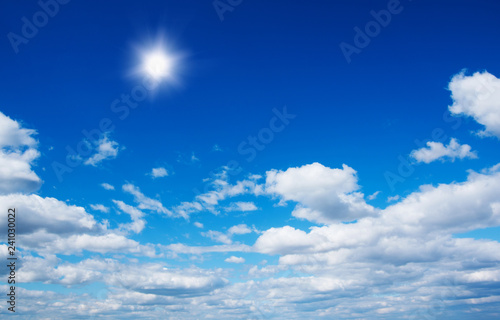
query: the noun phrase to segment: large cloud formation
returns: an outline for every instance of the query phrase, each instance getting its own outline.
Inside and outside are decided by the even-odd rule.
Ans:
[[[470,76],[465,75],[463,72],[454,76],[449,84],[449,88],[453,102],[449,109],[452,114],[470,116],[477,122],[486,128],[478,134],[488,136],[495,136],[500,139],[500,79],[485,71],[483,72],[477,72]]]
[[[345,164],[341,169],[334,169],[326,167],[318,163],[301,166],[303,167],[290,168],[285,171],[272,170],[267,172],[266,181],[266,191],[271,194],[277,195],[284,201],[295,201],[299,203],[291,214],[295,217],[321,223],[329,223],[339,221],[350,221],[376,214],[376,210],[371,206],[365,203],[362,193],[358,192],[360,188],[357,182],[356,171]]]
[[[40,154],[37,148],[37,141],[32,137],[37,134],[35,130],[22,128],[18,121],[13,120],[0,112],[0,194],[6,194],[16,192],[30,193],[37,190],[41,184],[41,180],[31,167]]]

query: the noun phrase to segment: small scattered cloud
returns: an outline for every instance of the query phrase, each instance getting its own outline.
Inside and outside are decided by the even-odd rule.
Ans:
[[[100,163],[105,160],[110,160],[116,158],[120,149],[119,144],[115,141],[109,139],[108,135],[104,135],[97,143],[96,152],[95,154],[83,162],[86,165],[96,166]]]
[[[163,213],[169,215],[169,216],[173,214],[170,211],[164,207],[162,203],[158,200],[153,199],[146,196],[141,192],[139,188],[131,184],[125,184],[122,188],[124,192],[126,192],[134,196],[134,201],[138,204],[138,208],[141,209],[151,210],[159,213]]]
[[[191,153],[191,155],[187,155],[183,153],[179,152],[178,151],[177,162],[179,163],[187,165],[192,165],[200,161],[200,159],[196,156],[194,152]]]
[[[221,152],[224,150],[217,144],[216,144],[212,147],[212,151],[217,152]]]
[[[468,159],[473,159],[477,158],[477,154],[475,151],[471,151],[471,146],[465,144],[461,145],[455,138],[452,138],[449,144],[445,146],[440,142],[426,142],[427,147],[421,148],[422,149],[413,150],[410,155],[413,158],[418,162],[423,162],[427,164],[437,160],[443,161],[448,160],[453,162],[456,158],[461,159],[470,158]]]
[[[233,202],[227,207],[225,209],[226,212],[234,212],[232,211],[244,212],[255,211],[259,209],[253,202]]]
[[[106,183],[101,183],[101,187],[102,187],[107,190],[115,190],[115,187],[113,185]]]
[[[109,208],[101,204],[90,204],[90,208],[91,206],[92,210],[99,211],[104,213],[108,213],[109,212]]]
[[[245,224],[240,224],[238,225],[233,226],[225,233],[211,230],[207,232],[203,232],[201,233],[202,235],[211,239],[217,242],[223,243],[226,244],[232,244],[232,239],[233,235],[241,235],[250,233],[253,231]]]
[[[132,222],[127,224],[121,224],[120,226],[122,229],[129,230],[135,233],[140,233],[144,228],[147,222],[143,219],[144,213],[138,209],[132,206],[126,204],[122,201],[114,200],[113,201],[121,211],[125,213],[130,215]]]
[[[159,167],[157,168],[153,168],[151,173],[149,174],[151,175],[153,179],[158,178],[165,177],[169,175],[168,171],[163,167]]]
[[[236,234],[238,235],[251,233],[253,231],[245,224],[238,224],[240,225],[231,226],[233,227],[229,228],[228,233],[230,235]]]
[[[224,233],[217,231],[210,230],[207,232],[202,232],[201,235],[205,237],[209,238],[216,242],[224,243],[225,244],[232,244],[232,240],[230,236]]]
[[[192,163],[199,161],[200,161],[199,158],[196,157],[194,153],[195,152],[193,152],[190,159]]]
[[[387,198],[387,202],[392,202],[396,201],[400,199],[400,196],[398,195],[394,195],[396,196],[390,196]]]
[[[204,227],[205,226],[201,223],[199,222],[195,222],[192,224],[198,228],[203,229]]]
[[[232,263],[238,263],[236,264],[244,263],[245,261],[245,259],[241,257],[232,256],[224,260],[225,262]]]
[[[367,200],[372,200],[376,199],[378,195],[381,191],[376,191],[376,192],[372,194],[367,197],[369,199]]]

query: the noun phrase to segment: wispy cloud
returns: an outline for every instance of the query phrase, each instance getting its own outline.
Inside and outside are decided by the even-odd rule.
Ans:
[[[134,201],[138,204],[138,208],[141,209],[151,210],[159,213],[163,213],[169,215],[173,215],[170,211],[164,207],[162,203],[158,200],[153,199],[146,196],[141,192],[139,188],[131,184],[126,184],[122,186],[123,191],[130,194],[134,196]]]
[[[115,188],[114,186],[107,183],[101,183],[101,187],[102,187],[107,190],[114,190]]]
[[[101,204],[90,204],[90,208],[91,206],[92,210],[99,211],[104,213],[108,213],[109,212],[109,208]]]
[[[84,162],[85,165],[97,166],[100,163],[105,160],[108,160],[116,158],[120,149],[119,145],[116,141],[110,140],[108,136],[105,135],[97,142],[96,153],[86,160]]]
[[[234,202],[224,209],[224,210],[228,212],[236,211],[243,212],[255,211],[259,209],[253,202]]]

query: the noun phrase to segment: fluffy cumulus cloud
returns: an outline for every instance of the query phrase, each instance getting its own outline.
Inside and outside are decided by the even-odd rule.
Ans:
[[[422,148],[415,150],[411,151],[411,157],[415,159],[418,162],[430,163],[439,159],[443,161],[446,160],[454,161],[456,159],[463,159],[468,158],[473,159],[477,158],[477,154],[475,151],[471,151],[471,146],[464,144],[461,145],[455,138],[452,138],[449,144],[445,146],[440,142],[427,142],[427,147]]]
[[[112,252],[119,253],[128,253],[147,256],[155,256],[155,248],[150,245],[141,245],[136,241],[129,239],[115,230],[109,230],[106,223],[98,221],[82,207],[67,204],[54,198],[45,198],[35,195],[9,194],[0,197],[0,210],[7,212],[8,208],[16,208],[18,223],[16,232],[23,249],[34,250],[42,254],[52,253],[77,254],[85,251],[104,253]],[[142,231],[141,220],[134,216],[136,220],[131,224],[131,229],[136,232]],[[0,236],[6,237],[5,230],[0,228]]]
[[[64,295],[52,292],[23,291],[23,303],[28,313],[40,309],[47,317],[57,309],[57,316],[63,319],[69,315],[144,318],[201,319],[213,316],[219,319],[305,319],[365,319],[417,319],[423,318],[472,319],[480,309],[482,319],[497,319],[500,300],[500,245],[497,241],[455,237],[454,234],[500,225],[500,164],[480,173],[470,171],[467,181],[425,186],[372,215],[360,216],[355,223],[343,223],[337,220],[305,230],[290,226],[269,228],[259,235],[253,246],[232,243],[231,237],[250,233],[253,229],[244,224],[234,225],[225,232],[208,231],[206,235],[218,240],[222,245],[196,247],[179,244],[171,244],[160,248],[176,259],[183,255],[220,255],[220,260],[231,264],[234,269],[246,262],[243,253],[277,256],[277,263],[250,267],[240,280],[232,283],[225,279],[233,276],[230,269],[202,269],[195,267],[174,268],[159,261],[143,263],[125,258],[84,258],[76,262],[68,262],[47,253],[41,256],[25,256],[18,274],[22,279],[72,287],[98,282],[105,284],[106,288],[97,298],[93,295]],[[77,251],[143,253],[154,249],[140,244],[121,235],[107,233],[92,236],[82,234],[43,243],[57,252],[72,253]],[[313,194],[320,200],[325,188],[339,192],[334,183],[318,179],[317,184],[304,182],[307,192],[282,185],[283,180],[276,178],[277,191],[294,198],[286,198],[276,192],[269,193],[284,201],[294,201],[303,206],[309,205]],[[324,172],[351,185],[341,191],[348,194],[358,189],[353,170],[346,166],[342,169],[330,169]],[[143,211],[116,200],[115,205],[133,219],[141,220]],[[86,217],[85,211],[77,210],[71,219],[78,220]],[[303,177],[295,172],[290,176],[303,182]],[[46,231],[38,230],[34,242]],[[289,172],[271,170],[271,175]],[[91,229],[96,222],[86,224]],[[338,208],[333,205],[322,210]],[[338,170],[334,175],[329,170]]]
[[[0,210],[6,213],[8,208],[15,208],[18,212],[18,219],[23,222],[18,224],[17,234],[28,234],[40,231],[57,234],[94,231],[104,227],[98,223],[91,214],[87,213],[84,208],[67,204],[54,198],[49,197],[45,198],[35,195],[10,194],[8,195],[0,196]]]
[[[468,76],[463,72],[454,76],[449,84],[449,88],[453,101],[453,105],[449,106],[449,110],[452,114],[472,117],[475,121],[484,126],[484,130],[479,132],[480,135],[500,137],[500,79],[485,71],[483,72],[477,72],[472,75]]]
[[[435,239],[445,235],[449,236],[453,234],[487,227],[500,225],[500,172],[496,171],[488,174],[471,172],[467,181],[460,183],[443,184],[436,186],[422,186],[420,190],[409,195],[405,198],[381,211],[379,216],[360,219],[357,223],[348,224],[336,223],[321,227],[312,227],[309,233],[288,226],[269,229],[260,236],[255,245],[257,251],[261,252],[286,255],[297,253],[318,253],[355,247],[364,247],[371,244],[380,245],[381,237],[394,240],[386,243],[391,246],[404,248],[399,240]],[[414,245],[419,245],[417,240]]]
[[[147,265],[129,266],[125,266],[117,272],[113,273],[107,281],[113,285],[118,285],[134,291],[146,294],[153,294],[163,296],[167,296],[190,297],[207,294],[216,289],[225,286],[229,281],[212,272],[196,268],[188,268],[180,270],[167,268],[159,264],[145,264]]]
[[[475,306],[482,308],[485,319],[495,319],[495,303],[500,301],[499,279],[500,255],[500,244],[495,241],[453,237],[454,234],[500,225],[500,173],[496,166],[482,173],[471,172],[465,182],[424,186],[400,201],[382,210],[378,216],[363,218],[352,224],[334,223],[305,231],[289,226],[268,229],[258,238],[253,248],[257,252],[279,256],[279,265],[291,272],[284,278],[263,281],[261,287],[270,287],[280,294],[272,298],[277,303],[282,299],[298,303],[298,308],[319,310],[316,316],[347,318],[356,314],[361,317],[368,311],[377,318],[425,317],[432,314],[452,318],[459,316],[462,311],[473,312]],[[280,291],[285,285],[287,290]]]
[[[330,223],[338,221],[352,221],[363,217],[376,215],[377,211],[371,206],[365,203],[363,194],[359,192],[359,186],[356,171],[345,164],[341,169],[334,169],[326,167],[318,163],[291,168],[285,171],[273,170],[267,172],[265,192],[278,196],[283,202],[293,201],[298,203],[291,215],[299,218],[321,223]]]
[[[41,281],[52,284],[60,284],[68,286],[77,286],[98,281],[133,295],[134,293],[183,298],[200,296],[227,285],[228,281],[222,276],[221,272],[209,271],[193,267],[182,269],[168,268],[160,263],[144,263],[128,262],[124,263],[116,259],[106,258],[96,258],[84,259],[76,263],[64,262],[54,256],[38,257],[28,255],[23,257],[23,263],[19,271],[21,282]]]
[[[0,194],[6,194],[16,192],[30,193],[37,190],[41,184],[41,180],[32,169],[33,162],[41,155],[37,149],[37,141],[32,137],[36,134],[35,130],[23,128],[19,123],[0,112]]]
[[[24,314],[54,319],[91,318],[248,319],[475,319],[480,311],[481,319],[498,319],[500,299],[500,242],[467,238],[457,234],[500,225],[500,164],[478,172],[470,171],[466,181],[424,186],[404,196],[395,198],[384,208],[374,208],[366,203],[354,169],[346,165],[341,168],[330,168],[317,162],[284,170],[269,170],[264,177],[254,175],[231,184],[224,170],[210,182],[213,190],[201,193],[192,201],[167,209],[160,200],[148,197],[137,186],[127,183],[121,188],[129,200],[113,200],[110,204],[121,217],[120,221],[112,221],[114,227],[78,206],[54,198],[17,192],[29,192],[24,179],[18,178],[23,186],[0,191],[0,212],[14,206],[18,213],[17,239],[21,245],[18,274],[20,283],[32,282],[83,289],[90,284],[105,288],[97,292],[65,294],[58,292],[18,289]],[[253,200],[263,196],[277,205],[292,203],[291,216],[310,221],[305,223],[292,219],[289,225],[277,224],[271,218],[264,232],[235,219],[228,229],[211,230],[215,225],[199,216],[193,224],[203,236],[217,242],[208,246],[169,243],[166,237],[161,244],[142,243],[127,236],[144,233],[147,215],[158,212],[165,217],[186,217],[197,212],[246,211],[258,209]],[[3,154],[12,157],[35,149],[34,131],[22,128],[17,122],[0,114],[0,144]],[[415,153],[415,159],[427,162],[446,157],[450,159],[471,157],[472,151],[452,138],[448,146],[431,144]],[[194,260],[217,259],[225,268],[202,269],[192,265]],[[453,88],[454,100],[477,111],[478,101],[464,99],[458,93],[468,90]],[[90,209],[110,214],[110,209],[103,204],[88,204]],[[0,242],[0,260],[6,261],[8,247]],[[494,124],[485,122],[485,134],[494,134]],[[31,172],[32,160],[25,160],[27,172]],[[104,189],[114,190],[110,184],[101,184]],[[6,239],[5,229],[0,229],[0,237]],[[184,267],[173,266],[177,258]],[[366,198],[374,200],[378,192]],[[0,291],[6,292],[7,286],[0,286]],[[8,312],[2,307],[0,317]]]

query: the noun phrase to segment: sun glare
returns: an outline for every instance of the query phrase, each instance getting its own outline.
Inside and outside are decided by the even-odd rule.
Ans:
[[[143,64],[144,72],[148,75],[156,79],[161,79],[167,77],[171,74],[172,68],[172,62],[168,55],[164,52],[160,50],[156,50],[145,54]]]

